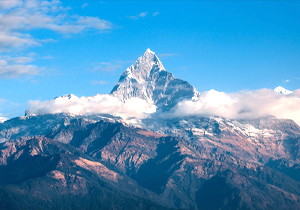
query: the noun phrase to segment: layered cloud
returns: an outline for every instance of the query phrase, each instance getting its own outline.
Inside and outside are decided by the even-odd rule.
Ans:
[[[167,113],[160,114],[161,117],[167,117],[202,116],[218,116],[230,119],[252,119],[269,116],[274,116],[281,119],[291,119],[300,125],[300,90],[294,91],[292,94],[286,95],[281,94],[269,89],[261,89],[253,91],[243,91],[235,93],[227,93],[214,90],[203,92],[197,100],[186,100],[178,103],[177,106]],[[30,114],[63,113],[67,113],[76,115],[109,114],[118,116],[124,119],[142,119],[147,117],[156,111],[156,107],[139,98],[132,98],[124,103],[114,96],[107,94],[102,95],[101,94],[91,97],[79,97],[72,95],[61,97],[48,101],[30,101],[29,106]]]
[[[0,53],[7,56],[0,56],[0,77],[7,77],[11,78],[26,75],[34,75],[39,72],[39,68],[31,63],[27,62],[20,63],[11,61],[15,58],[10,53],[13,51],[23,49],[34,46],[39,46],[46,42],[53,41],[51,38],[46,36],[42,39],[35,35],[37,30],[45,30],[55,32],[60,34],[67,35],[93,30],[94,31],[105,31],[111,29],[112,25],[109,21],[101,19],[97,17],[83,16],[71,13],[71,9],[63,6],[60,0],[0,0]]]
[[[0,56],[0,78],[13,78],[22,76],[27,75],[35,75],[39,73],[39,68],[31,63],[33,59],[33,58],[29,56],[15,57]]]
[[[211,90],[202,93],[199,99],[195,101],[189,100],[180,102],[167,116],[178,116],[176,117],[185,116],[203,115],[206,116],[219,116],[232,119],[250,119],[268,116],[274,116],[278,118],[288,119],[292,119],[300,125],[300,90],[294,91],[293,93],[286,95],[277,93],[269,89],[259,89],[261,90],[249,91],[243,91],[235,93],[228,93]]]
[[[43,41],[35,38],[30,34],[30,30],[37,29],[45,29],[64,34],[77,33],[87,30],[106,30],[111,28],[112,24],[108,21],[96,17],[73,15],[68,13],[69,8],[64,8],[59,0],[2,0],[0,3],[0,29],[1,27],[0,36],[0,50],[4,51],[12,48],[25,47],[39,44]]]
[[[109,114],[120,117],[126,120],[130,120],[131,118],[140,119],[147,117],[150,114],[156,112],[156,107],[139,98],[133,98],[123,103],[118,98],[108,94],[100,94],[90,97],[78,97],[74,95],[69,95],[57,98],[53,100],[47,101],[30,101],[29,106],[30,114],[63,113],[67,113],[75,115],[81,115],[104,114]]]

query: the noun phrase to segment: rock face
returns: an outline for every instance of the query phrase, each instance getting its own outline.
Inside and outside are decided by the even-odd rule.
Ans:
[[[204,117],[160,118],[159,114],[143,120],[141,128],[124,124],[119,118],[107,115],[73,116],[65,114],[49,114],[14,118],[0,124],[0,209],[163,209],[220,210],[287,210],[300,210],[300,127],[291,120],[282,120],[270,117],[248,120],[231,120],[218,117]],[[136,96],[156,105],[160,111],[168,111],[181,100],[197,98],[199,93],[187,82],[177,79],[167,72],[153,51],[147,50],[139,60],[124,72],[112,93],[124,101]],[[69,99],[75,96],[65,96]]]
[[[36,137],[32,138],[24,138],[17,141],[9,142],[0,144],[1,149],[0,158],[1,163],[0,166],[0,209],[87,209],[170,209],[157,203],[163,203],[156,195],[140,187],[131,179],[125,175],[123,175],[86,155],[70,145],[63,144],[44,137]]]
[[[121,123],[98,118],[97,120],[86,117],[73,117],[66,115],[42,115],[32,117],[12,119],[1,125],[0,134],[4,142],[0,146],[1,205],[8,209],[25,209],[14,203],[21,200],[21,204],[31,209],[30,207],[54,209],[58,206],[86,209],[101,208],[134,209],[135,204],[137,209],[211,209],[299,209],[300,205],[300,145],[300,128],[294,122],[270,118],[248,121],[234,121],[218,118],[200,118],[176,119],[152,122],[152,128],[148,130],[126,126]],[[45,204],[44,197],[48,199]]]
[[[138,58],[135,64],[129,67],[121,76],[117,85],[112,89],[111,93],[124,101],[128,100],[129,98],[136,97],[144,99],[150,103],[155,104],[159,110],[163,110],[165,111],[170,109],[174,106],[180,101],[186,99],[191,99],[199,96],[199,94],[195,88],[187,82],[179,79],[174,78],[173,74],[166,71],[163,65],[159,59],[154,52],[149,49],[148,48],[142,57]]]

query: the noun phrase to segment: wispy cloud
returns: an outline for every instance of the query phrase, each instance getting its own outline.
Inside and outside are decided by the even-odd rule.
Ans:
[[[142,12],[138,14],[133,16],[129,16],[130,19],[138,19],[146,17],[148,14],[148,12]]]
[[[39,73],[40,69],[40,68],[35,65],[32,64],[33,58],[24,56],[20,57],[13,57],[4,56],[0,57],[0,78],[16,78],[21,76],[30,75],[35,75]]]
[[[28,34],[23,34],[9,31],[9,32],[2,31],[2,33],[0,30],[0,52],[6,51],[10,51],[11,49],[28,47],[31,46],[35,46],[39,45],[39,41],[37,40],[36,40]]]
[[[75,14],[69,14],[69,8],[65,8],[59,0],[46,1],[34,0],[0,0],[0,26],[1,30],[0,35],[0,51],[9,50],[13,48],[26,47],[40,44],[42,40],[35,39],[30,33],[30,30],[35,29],[44,29],[65,34],[79,33],[88,30],[96,30],[100,31],[107,30],[112,28],[112,24],[108,21],[96,17],[73,15]]]
[[[148,16],[150,16],[155,17],[159,15],[160,13],[156,11],[157,12],[151,12],[153,13],[145,11],[143,12],[142,12],[138,14],[133,16],[129,16],[130,19],[134,19],[135,20],[147,17]]]
[[[13,7],[17,6],[22,2],[19,0],[1,0],[0,3],[0,8],[3,9],[9,9]]]
[[[39,73],[40,69],[37,65],[34,65],[32,57],[25,56],[17,57],[8,55],[16,49],[18,50],[34,46],[42,45],[46,42],[55,41],[50,37],[46,37],[42,40],[34,36],[31,32],[34,30],[47,30],[62,34],[74,34],[92,30],[95,31],[105,31],[112,28],[112,23],[106,20],[101,19],[97,17],[86,16],[82,16],[75,14],[71,14],[71,9],[63,6],[60,0],[0,0],[0,54],[0,72],[0,78],[13,78],[28,75],[35,75]],[[6,52],[6,56],[2,55]]]

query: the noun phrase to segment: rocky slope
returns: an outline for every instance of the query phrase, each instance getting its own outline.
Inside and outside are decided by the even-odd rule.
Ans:
[[[142,120],[139,127],[124,123],[121,118],[109,115],[79,115],[58,114],[32,115],[11,119],[0,124],[0,209],[188,209],[201,210],[244,209],[255,210],[288,209],[295,210],[300,209],[300,127],[291,120],[282,120],[271,117],[247,120],[232,120],[219,117],[167,117],[161,113],[170,110],[180,101],[187,99],[196,100],[199,94],[193,86],[182,80],[174,78],[172,74],[166,71],[159,59],[150,49],[125,71],[112,91],[113,95],[124,101],[137,97],[157,106],[158,112]],[[72,100],[73,95],[63,99]]]
[[[123,175],[86,155],[79,150],[72,146],[60,143],[44,137],[29,137],[14,141],[10,141],[0,144],[0,205],[0,209],[88,209],[167,209],[169,208],[158,203],[163,203],[160,198],[152,193],[138,186],[135,181]]]
[[[171,122],[166,121],[164,126],[161,122],[159,132],[126,126],[118,122],[103,120],[92,120],[87,117],[72,117],[65,115],[45,115],[26,118],[12,119],[1,125],[1,136],[5,141],[1,147],[2,183],[4,196],[12,195],[16,199],[23,198],[18,192],[30,193],[29,189],[22,186],[28,182],[49,183],[49,176],[64,177],[67,172],[80,177],[87,183],[101,180],[109,185],[109,190],[120,191],[142,205],[154,205],[153,209],[165,208],[198,209],[276,209],[296,209],[300,208],[299,145],[300,128],[294,122],[271,119],[262,119],[254,121],[230,121],[218,118],[175,119]],[[75,187],[78,191],[88,192],[83,196],[76,197],[80,203],[91,196],[86,186],[80,182],[72,182],[68,185],[63,185],[60,181],[56,187],[62,188],[59,192],[73,193]],[[48,127],[43,131],[37,128],[38,134],[31,128],[41,126],[41,122],[45,122],[44,127]],[[50,206],[61,201],[56,197],[49,197]],[[74,168],[83,168],[87,174],[83,175],[78,174]],[[47,197],[51,190],[44,190],[40,194]],[[27,174],[26,169],[31,172],[25,177],[14,176],[18,174]],[[132,199],[120,197],[114,199],[126,200],[130,203]],[[117,202],[116,207],[126,208]],[[38,204],[42,201],[35,197],[30,199],[37,199]],[[17,136],[21,133],[28,137]],[[13,191],[7,187],[13,185]],[[43,137],[32,137],[38,135]]]

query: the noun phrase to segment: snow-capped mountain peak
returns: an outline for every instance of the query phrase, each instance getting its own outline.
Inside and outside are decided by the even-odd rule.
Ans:
[[[294,92],[292,91],[287,89],[281,86],[279,86],[275,88],[274,91],[275,92],[279,94],[286,95],[292,94]]]
[[[126,71],[122,74],[121,78],[124,77],[132,78],[136,80],[141,83],[148,79],[152,70],[158,71],[162,71],[165,70],[164,66],[156,55],[155,52],[152,51],[148,48],[143,55],[144,56],[139,57],[135,63],[126,69]]]
[[[61,101],[64,100],[62,101],[68,100],[77,99],[78,97],[76,95],[72,94],[66,94],[68,95],[58,96],[60,97],[56,97],[53,99],[57,101]]]
[[[159,108],[157,109],[167,110],[171,108],[176,105],[180,101],[186,99],[190,99],[194,98],[199,95],[199,94],[195,88],[187,82],[179,79],[175,78],[172,73],[167,72],[162,63],[158,57],[154,52],[149,49],[147,49],[143,55],[144,56],[139,57],[135,63],[126,69],[126,70],[121,76],[117,84],[110,93],[124,101],[135,97],[143,99],[150,103],[154,104]]]

